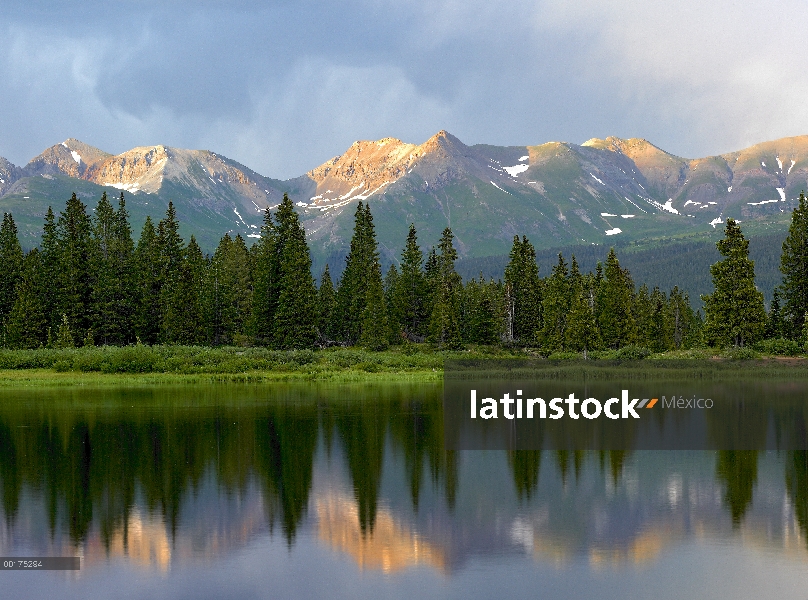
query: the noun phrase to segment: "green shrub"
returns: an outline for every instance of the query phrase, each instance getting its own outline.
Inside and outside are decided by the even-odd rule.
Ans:
[[[616,355],[616,360],[639,360],[647,358],[651,353],[650,349],[634,345],[629,345],[619,349]]]
[[[356,368],[364,371],[373,373],[381,371],[381,364],[374,362],[364,362],[356,365]]]
[[[145,373],[161,371],[160,364],[161,362],[158,353],[148,346],[142,345],[134,345],[115,349],[110,355],[107,361],[103,362],[102,371],[109,373]]]
[[[723,350],[720,356],[723,358],[731,360],[747,360],[759,358],[760,354],[753,349],[748,347],[731,347]]]
[[[58,372],[65,372],[70,371],[72,367],[72,363],[67,360],[57,360],[52,365],[54,370]]]
[[[105,361],[105,352],[98,350],[90,350],[86,347],[82,350],[76,352],[73,362],[73,370],[85,372],[98,371],[102,371]]]
[[[792,356],[798,355],[803,353],[804,349],[797,341],[780,338],[773,338],[758,342],[752,347],[757,351],[769,355]]]

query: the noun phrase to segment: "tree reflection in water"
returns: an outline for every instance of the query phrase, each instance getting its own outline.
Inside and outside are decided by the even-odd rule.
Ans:
[[[194,496],[208,476],[227,494],[243,493],[253,484],[261,491],[264,514],[270,530],[278,529],[290,547],[310,508],[315,460],[319,446],[329,453],[334,446],[344,458],[353,497],[364,556],[376,555],[370,538],[378,525],[378,514],[384,514],[384,531],[400,531],[389,512],[379,506],[387,453],[400,457],[413,515],[419,514],[426,484],[439,491],[449,513],[455,511],[460,486],[485,494],[486,482],[474,477],[459,482],[461,454],[444,450],[441,387],[436,385],[390,385],[345,387],[278,385],[272,387],[204,386],[197,388],[146,388],[137,390],[47,391],[5,394],[0,398],[0,472],[3,514],[8,527],[15,523],[25,491],[31,489],[44,505],[50,537],[63,532],[75,546],[83,543],[94,528],[105,548],[129,544],[130,528],[142,514],[161,514],[170,542],[178,533],[185,499]],[[545,480],[560,480],[566,495],[582,484],[589,465],[597,471],[608,489],[617,488],[632,454],[625,451],[534,451],[506,452],[514,496],[524,508],[542,501]],[[715,454],[714,480],[722,487],[724,509],[736,528],[742,525],[753,503],[760,453],[755,451],[723,451]],[[785,486],[801,531],[808,539],[808,459],[805,452],[790,452],[785,461]],[[585,535],[587,510],[561,503],[577,535]],[[718,418],[711,425],[714,436],[735,436],[732,422],[723,426]],[[326,514],[342,515],[346,505],[317,501]]]

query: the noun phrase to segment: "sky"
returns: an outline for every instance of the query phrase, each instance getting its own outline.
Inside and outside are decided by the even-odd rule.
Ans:
[[[137,146],[158,145],[214,150],[269,177],[293,178],[342,153],[354,140],[393,137],[419,144],[444,128],[468,144],[531,145],[552,141],[582,143],[591,137],[641,137],[674,154],[691,158],[738,150],[754,143],[808,132],[808,54],[805,50],[808,4],[803,1],[658,0],[516,0],[499,4],[488,0],[345,0],[325,3],[306,0],[164,0],[156,4],[118,0],[72,2],[4,0],[0,20],[0,155],[21,166],[46,148],[71,137],[116,154]]]

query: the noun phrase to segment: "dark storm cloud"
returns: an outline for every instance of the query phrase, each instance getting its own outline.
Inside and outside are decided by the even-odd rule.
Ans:
[[[696,156],[731,150],[765,139],[808,132],[806,58],[797,45],[806,21],[806,7],[790,0],[765,4],[722,2],[560,1],[493,3],[480,0],[416,2],[357,0],[339,3],[219,1],[147,3],[113,1],[73,3],[5,3],[0,29],[0,154],[19,164],[69,136],[114,152],[154,143],[216,150],[274,178],[296,176],[344,150],[354,140],[395,136],[418,144],[444,127],[468,143],[531,144],[557,139],[580,142],[594,136],[642,136],[677,154]]]

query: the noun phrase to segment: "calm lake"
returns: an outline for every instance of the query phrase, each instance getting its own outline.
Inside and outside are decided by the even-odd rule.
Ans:
[[[808,461],[804,452],[720,451],[445,451],[441,384],[304,384],[90,388],[0,390],[0,556],[82,556],[81,571],[0,572],[3,598],[482,598],[505,597],[596,598],[808,598]]]

